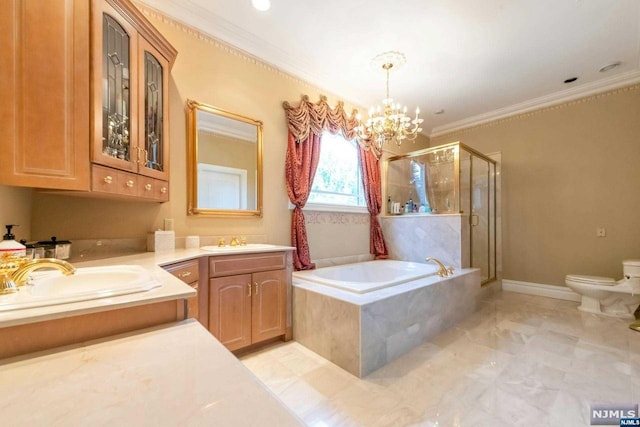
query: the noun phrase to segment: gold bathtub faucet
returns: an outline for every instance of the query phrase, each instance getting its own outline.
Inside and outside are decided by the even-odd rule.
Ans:
[[[442,262],[437,259],[433,257],[427,257],[426,260],[428,262],[432,262],[436,263],[439,267],[438,274],[441,277],[446,277],[450,276],[454,274],[454,269],[452,266],[448,267],[445,267],[445,266]]]
[[[0,277],[0,293],[10,293],[17,292],[17,287],[24,285],[26,282],[30,273],[41,268],[54,268],[60,271],[65,275],[71,275],[75,273],[75,268],[69,263],[63,260],[52,258],[39,258],[22,263],[11,269],[5,269],[3,273]]]

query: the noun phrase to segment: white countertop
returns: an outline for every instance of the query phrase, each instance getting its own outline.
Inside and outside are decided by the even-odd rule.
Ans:
[[[250,246],[234,249],[227,252],[210,252],[197,249],[178,249],[161,252],[147,252],[139,254],[75,263],[74,267],[87,267],[117,265],[136,265],[147,269],[150,273],[162,286],[144,292],[70,303],[0,312],[0,328],[35,322],[135,306],[171,300],[188,298],[196,295],[196,291],[171,274],[165,271],[162,266],[182,261],[201,257],[284,251],[293,250],[293,247],[273,245],[268,247],[254,248]]]
[[[300,426],[304,424],[287,410],[277,398],[194,319],[44,352],[30,354],[0,361],[0,417],[4,426],[51,425],[88,425],[95,426],[110,425],[163,426],[194,425],[221,426]]]

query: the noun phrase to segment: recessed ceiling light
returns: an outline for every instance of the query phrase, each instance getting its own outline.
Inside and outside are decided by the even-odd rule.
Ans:
[[[617,67],[621,65],[621,61],[617,61],[603,66],[599,69],[599,72],[605,72]]]
[[[574,82],[579,78],[577,77],[571,77],[573,78],[569,78],[565,80],[564,81],[565,85],[566,84]]]
[[[444,109],[440,109],[440,110],[435,111],[434,114],[439,115],[444,114],[445,110]]]
[[[260,11],[265,11],[269,10],[271,4],[270,0],[252,0],[252,4],[254,8]]]

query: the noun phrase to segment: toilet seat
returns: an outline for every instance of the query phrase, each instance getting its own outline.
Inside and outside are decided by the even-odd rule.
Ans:
[[[567,275],[566,279],[574,282],[584,284],[595,285],[612,286],[618,284],[614,279],[606,277],[595,276],[577,275]]]

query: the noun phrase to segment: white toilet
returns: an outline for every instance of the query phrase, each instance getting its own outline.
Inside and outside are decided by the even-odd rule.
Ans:
[[[640,303],[640,260],[627,260],[622,263],[624,276],[619,282],[611,278],[593,276],[567,275],[565,281],[566,285],[576,293],[581,295],[581,304],[578,309],[585,312],[600,314],[616,317],[627,318],[634,318],[634,312]]]

